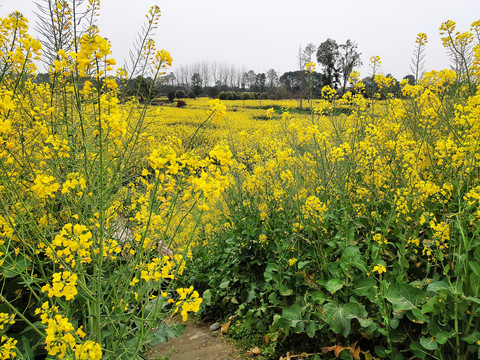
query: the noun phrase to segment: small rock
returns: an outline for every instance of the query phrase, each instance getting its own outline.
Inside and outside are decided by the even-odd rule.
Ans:
[[[221,324],[217,322],[213,324],[209,327],[210,332],[211,331],[215,331],[221,328]]]

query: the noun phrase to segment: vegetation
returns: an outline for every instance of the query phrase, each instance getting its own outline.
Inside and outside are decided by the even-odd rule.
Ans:
[[[114,71],[109,42],[101,36],[96,21],[99,3],[91,2],[82,12],[75,1],[44,10],[55,25],[51,30],[44,21],[45,40],[64,30],[63,42],[52,42],[44,59],[51,71],[40,82],[34,60],[40,58],[41,43],[29,36],[27,22],[19,12],[0,20],[0,359],[132,359],[144,357],[147,347],[181,333],[182,325],[164,321],[178,312],[184,322],[191,312],[230,322],[230,334],[248,346],[259,345],[261,358],[359,359],[480,359],[480,233],[479,224],[480,178],[480,20],[472,24],[471,32],[458,33],[452,20],[441,25],[441,35],[457,70],[423,72],[422,56],[426,39],[418,35],[412,63],[415,75],[400,82],[381,74],[381,58],[370,58],[371,75],[363,80],[353,69],[359,61],[353,41],[339,46],[331,39],[315,53],[325,72],[318,74],[312,60],[314,45],[298,53],[302,69],[280,76],[286,94],[305,100],[307,107],[295,100],[276,101],[276,73],[244,72],[239,79],[245,86],[217,88],[220,100],[197,99],[209,82],[203,67],[187,77],[194,86],[182,89],[160,82],[172,60],[168,52],[156,48],[150,36],[158,21],[159,9],[152,6],[129,68]],[[157,98],[166,88],[169,103]]]

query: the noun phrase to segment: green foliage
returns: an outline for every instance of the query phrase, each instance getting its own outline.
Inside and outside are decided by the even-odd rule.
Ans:
[[[183,90],[177,90],[175,93],[175,97],[178,99],[182,99],[186,97],[185,91]]]
[[[295,130],[301,133],[302,127],[328,120],[332,130],[322,142],[314,137],[310,143],[303,141],[292,131],[284,130],[288,146],[279,145],[276,155],[264,155],[277,145],[270,143],[263,150],[255,149],[265,160],[238,172],[235,187],[228,190],[226,199],[228,208],[224,217],[218,219],[218,230],[205,238],[205,245],[195,251],[195,277],[189,280],[204,291],[204,316],[227,317],[234,313],[242,329],[267,342],[273,359],[293,349],[298,353],[343,348],[340,358],[353,358],[356,353],[383,359],[437,358],[465,360],[477,357],[480,337],[478,312],[480,303],[480,240],[475,207],[464,202],[476,195],[465,195],[477,186],[480,173],[476,148],[471,150],[472,164],[455,172],[447,171],[433,161],[426,165],[430,175],[420,173],[418,185],[410,185],[399,174],[405,166],[404,153],[376,144],[377,154],[371,168],[358,168],[358,157],[349,154],[340,160],[328,162],[332,149],[348,143],[356,151],[366,142],[374,126],[391,121],[401,128],[405,127],[413,140],[429,143],[428,149],[435,148],[430,132],[447,137],[457,119],[452,111],[443,112],[428,134],[419,124],[425,119],[419,115],[418,103],[407,99],[400,108],[388,101],[379,103],[374,100],[368,105],[362,96],[360,111],[352,102],[349,107],[333,98],[319,116],[310,112],[310,123],[299,125]],[[426,198],[419,209],[408,209],[409,216],[398,211],[400,189],[418,188],[427,178],[453,185],[450,200]],[[448,109],[455,104],[475,101],[454,82],[442,81],[442,108]],[[387,167],[391,177],[381,188],[375,182],[367,186],[367,177],[380,175],[374,164],[385,156],[389,159]],[[322,216],[312,219],[301,195],[307,192],[329,207]],[[448,247],[430,248],[431,241],[446,233],[448,224]],[[356,199],[357,189],[367,187],[367,198]],[[273,107],[276,118],[287,117],[281,107]],[[386,135],[393,143],[401,140],[387,130]],[[374,99],[381,97],[382,88],[372,94]],[[278,160],[275,156],[284,156],[291,149],[291,156]],[[465,183],[465,172],[469,173],[469,185]],[[408,195],[408,201],[417,201],[414,195]],[[288,109],[288,117],[295,113],[295,109]],[[388,117],[394,112],[398,115],[393,120]],[[361,123],[368,118],[371,124]]]

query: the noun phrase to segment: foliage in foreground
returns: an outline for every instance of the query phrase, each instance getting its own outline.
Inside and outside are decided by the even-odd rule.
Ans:
[[[172,137],[156,144],[146,132],[146,107],[133,100],[123,107],[118,102],[118,84],[129,72],[120,68],[117,78],[113,76],[110,43],[101,36],[93,20],[81,31],[75,16],[79,15],[63,1],[50,14],[54,24],[62,24],[59,32],[71,40],[63,48],[55,49],[49,83],[36,84],[34,59],[40,58],[41,44],[29,36],[27,22],[18,12],[0,21],[0,358],[135,359],[145,352],[145,347],[181,333],[181,325],[168,326],[162,321],[170,314],[179,313],[185,321],[189,313],[198,311],[202,299],[192,286],[177,287],[176,281],[184,270],[190,244],[196,233],[201,213],[220,195],[228,181],[226,174],[231,155],[227,147],[219,145],[203,158],[187,152],[178,152],[178,142]],[[146,73],[156,79],[171,62],[168,52],[156,50],[148,35],[158,21],[159,9],[155,6],[149,11],[146,29],[140,40],[139,57],[130,69],[131,74]],[[84,19],[95,19],[99,4],[92,1]]]
[[[265,356],[278,356],[290,350],[309,353],[314,359],[340,357],[344,359],[472,359],[480,356],[480,262],[479,210],[480,192],[480,93],[479,80],[480,46],[476,44],[474,62],[461,75],[450,70],[428,72],[415,84],[403,84],[403,100],[388,97],[384,102],[362,97],[363,84],[354,81],[355,92],[337,99],[334,90],[324,89],[325,101],[316,107],[308,119],[291,115],[286,108],[280,118],[273,109],[267,114],[277,119],[283,130],[283,136],[262,135],[243,144],[236,142],[234,155],[256,153],[252,156],[236,157],[235,186],[228,189],[226,199],[228,209],[211,236],[205,236],[205,246],[194,251],[196,272],[189,279],[204,291],[205,315],[238,315],[232,322],[236,333],[257,334],[256,341],[265,342]],[[453,21],[443,25],[445,45],[453,51],[462,42],[473,43],[473,35],[455,34]],[[339,106],[350,106],[351,115],[330,116],[328,108]],[[380,93],[388,84],[388,78],[376,74],[375,80]]]

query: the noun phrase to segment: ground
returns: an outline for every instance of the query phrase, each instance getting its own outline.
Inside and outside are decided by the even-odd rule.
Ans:
[[[161,360],[165,359],[176,360],[232,360],[242,358],[238,350],[221,335],[220,331],[212,332],[208,330],[208,325],[188,324],[186,330],[180,338],[173,338],[169,340],[167,344],[159,344],[153,348],[149,355],[150,360]]]

